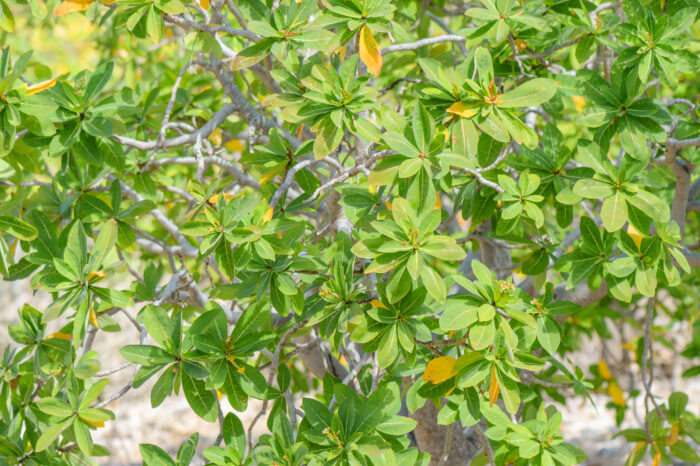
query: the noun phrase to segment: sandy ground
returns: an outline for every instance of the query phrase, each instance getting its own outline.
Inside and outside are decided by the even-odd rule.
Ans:
[[[147,385],[131,391],[108,407],[115,412],[117,421],[109,422],[94,435],[95,441],[108,447],[112,453],[111,457],[97,460],[106,465],[141,465],[138,443],[152,443],[160,446],[174,455],[181,444],[197,431],[200,435],[199,452],[193,464],[205,464],[200,451],[213,443],[218,433],[218,424],[204,421],[192,412],[183,395],[170,397],[156,409],[151,408],[149,394],[155,376]],[[597,410],[590,403],[578,397],[570,399],[567,406],[561,407],[563,414],[562,428],[565,439],[580,446],[589,453],[588,466],[609,466],[622,465],[631,446],[621,438],[611,439],[615,431],[614,412],[604,407],[610,398],[603,394],[593,394]],[[51,300],[48,295],[41,292],[33,296],[29,294],[27,284],[23,282],[0,282],[0,348],[10,343],[6,325],[17,322],[17,311],[25,301],[41,309]],[[680,379],[681,368],[673,366],[672,353],[661,350],[656,356],[660,369],[654,387],[655,393],[664,399],[674,390],[685,390],[691,399],[689,409],[700,414],[700,382]],[[99,352],[102,369],[116,367],[124,362],[118,350],[123,344],[138,343],[138,335],[124,316],[117,314],[116,318],[123,327],[120,333],[100,333],[93,347]],[[120,389],[134,375],[131,367],[110,376],[110,383],[104,393],[108,395]],[[601,353],[594,342],[587,342],[585,347],[597,350],[578,353],[572,357],[583,368],[598,361]],[[248,411],[239,415],[246,428],[260,408],[260,402],[252,399]],[[623,427],[639,427],[639,422],[631,409]],[[265,432],[264,422],[260,421],[253,432],[256,437]],[[614,350],[617,345],[609,343],[613,358],[618,358],[623,350]],[[624,389],[626,380],[626,375],[620,378]],[[610,366],[614,376],[615,367]],[[636,405],[641,409],[641,400]],[[224,410],[229,409],[224,402]]]

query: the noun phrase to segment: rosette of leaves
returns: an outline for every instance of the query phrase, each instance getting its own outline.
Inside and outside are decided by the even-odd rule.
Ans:
[[[614,27],[620,22],[620,17],[612,11],[602,11],[595,15],[591,14],[594,7],[593,3],[581,2],[576,4],[564,2],[548,6],[550,9],[560,14],[555,19],[560,23],[573,29],[568,37],[576,36],[577,43],[574,49],[574,56],[579,63],[584,63],[595,51],[598,44],[615,48],[619,46],[609,36]],[[549,47],[557,47],[566,36],[562,37],[557,35],[554,43],[548,40]]]
[[[263,312],[261,306],[248,306],[229,335],[228,330],[228,323],[225,312],[217,305],[215,308],[199,316],[193,323],[188,332],[195,348],[201,352],[201,361],[205,362],[211,373],[206,379],[205,389],[214,389],[226,395],[227,399],[236,410],[242,411],[246,409],[248,396],[264,400],[267,390],[266,381],[258,369],[247,363],[247,358],[268,345],[274,340],[274,334],[264,330],[269,313]]]
[[[220,270],[231,282],[236,274],[236,268],[245,266],[253,255],[263,260],[275,261],[276,252],[288,251],[278,238],[272,238],[290,224],[282,219],[268,222],[264,218],[267,213],[258,193],[248,195],[234,197],[230,195],[215,195],[202,202],[200,214],[193,220],[185,223],[180,230],[185,236],[202,237],[199,247],[199,258],[205,257],[213,252]],[[234,252],[233,245],[238,245]]]
[[[309,77],[300,80],[305,90],[302,102],[286,106],[285,113],[290,122],[308,124],[315,133],[313,151],[316,159],[321,159],[336,149],[343,137],[346,129],[358,134],[368,140],[379,140],[379,129],[357,114],[375,107],[376,89],[365,85],[370,76],[355,76],[359,57],[354,55],[342,62],[338,70],[331,66],[314,65]]]
[[[536,132],[524,123],[512,109],[538,105],[549,100],[556,94],[558,86],[557,82],[546,78],[537,78],[531,79],[516,87],[504,92],[496,89],[492,57],[487,49],[479,46],[474,55],[474,59],[478,80],[466,79],[459,90],[446,86],[450,83],[441,82],[437,94],[454,102],[447,108],[447,112],[471,120],[484,132],[497,141],[508,142],[512,139],[533,149],[537,145],[538,139]],[[428,65],[423,62],[424,72]]]
[[[473,349],[479,351],[491,346],[497,338],[497,334],[503,333],[507,335],[507,342],[514,335],[507,316],[533,329],[538,328],[533,316],[526,312],[524,303],[514,285],[508,281],[500,281],[496,279],[496,275],[480,262],[475,260],[471,263],[473,275],[478,279],[473,282],[459,275],[452,276],[456,282],[466,290],[468,294],[452,296],[445,304],[439,320],[440,328],[444,331],[461,331],[468,329],[468,342]]]
[[[469,35],[471,40],[480,41],[486,38],[496,46],[506,40],[513,29],[522,27],[535,29],[539,31],[545,31],[550,30],[547,22],[535,16],[529,14],[539,7],[542,2],[533,2],[521,3],[510,0],[480,0],[485,8],[473,7],[468,9],[465,15],[484,23]]]
[[[261,184],[266,182],[278,175],[285,173],[302,158],[312,153],[313,145],[313,141],[306,141],[300,145],[295,149],[284,137],[279,128],[272,128],[269,133],[270,144],[266,145],[258,145],[254,146],[254,152],[248,154],[244,154],[241,158],[241,163],[260,166],[262,173],[260,179]],[[307,180],[316,176],[309,170],[305,168],[295,173],[295,180],[299,181],[303,186],[313,182]]]
[[[510,462],[526,464],[553,465],[571,466],[586,460],[587,454],[579,447],[564,442],[561,431],[562,414],[553,406],[545,408],[543,403],[538,409],[527,409],[523,414],[523,421],[517,424],[513,423],[507,415],[497,406],[483,406],[482,411],[490,427],[484,433],[494,444],[494,456],[497,464],[506,464]],[[482,453],[481,458],[489,459]]]
[[[406,119],[395,112],[388,110],[383,113],[382,121],[387,130],[382,136],[384,143],[391,149],[397,152],[398,156],[393,157],[392,162],[399,164],[397,173],[400,178],[411,178],[423,168],[429,173],[440,167],[436,156],[443,151],[445,140],[444,135],[435,133],[435,121],[423,105],[419,102],[414,108],[410,124]]]
[[[440,260],[459,261],[467,255],[452,237],[433,234],[443,219],[440,211],[426,206],[419,212],[404,198],[397,197],[393,201],[391,211],[393,219],[376,220],[370,224],[375,232],[353,245],[352,252],[359,257],[373,260],[366,268],[364,273],[384,273],[393,271],[387,283],[386,290],[387,300],[393,304],[408,294],[412,286],[411,279],[416,280],[420,279],[430,295],[438,302],[444,302],[446,295],[445,283],[438,272],[430,265],[424,263],[434,258]]]
[[[352,341],[363,344],[366,351],[371,352],[377,351],[377,359],[381,368],[387,368],[396,361],[399,356],[403,356],[403,360],[410,368],[415,364],[417,351],[416,341],[424,342],[432,340],[429,328],[423,323],[422,318],[434,313],[424,303],[426,296],[426,291],[423,287],[413,290],[397,302],[391,303],[388,299],[386,293],[386,285],[382,283],[377,284],[378,299],[371,301],[371,308],[366,313],[360,314],[353,320],[354,328],[351,335]]]
[[[390,460],[399,465],[423,464],[425,457],[415,448],[410,448],[410,442],[405,435],[416,427],[416,421],[410,418],[398,415],[401,405],[398,385],[394,382],[379,388],[367,397],[340,383],[335,383],[330,389],[336,402],[331,410],[322,402],[308,398],[303,399],[302,406],[305,416],[299,428],[299,436],[304,438],[309,446],[309,456],[307,464],[317,466],[328,464],[338,465],[347,464],[372,464],[377,462],[379,458]]]
[[[655,460],[653,461],[672,461],[674,457],[691,464],[700,462],[700,456],[688,440],[692,439],[696,444],[700,439],[700,422],[697,417],[687,410],[688,400],[688,395],[682,392],[675,392],[670,395],[667,403],[660,407],[661,414],[655,410],[650,410],[646,415],[644,424],[648,426],[648,432],[639,428],[629,428],[616,433],[614,437],[623,436],[626,441],[636,443],[627,459],[627,463],[634,465],[641,463],[649,449]]]
[[[652,220],[657,223],[667,223],[670,218],[670,210],[668,204],[650,191],[650,189],[657,189],[666,185],[665,180],[655,178],[646,172],[646,162],[624,157],[616,168],[608,159],[605,151],[596,143],[592,141],[582,140],[577,147],[581,161],[589,165],[595,172],[592,178],[578,180],[571,191],[567,190],[561,191],[557,198],[562,203],[578,203],[581,198],[603,200],[601,216],[605,229],[611,232],[618,231],[628,220],[641,234],[647,234]]]
[[[650,10],[635,2],[625,2],[625,11],[628,16],[628,22],[618,25],[614,30],[614,34],[621,41],[628,45],[620,50],[620,55],[616,61],[623,68],[635,70],[641,82],[647,82],[651,71],[655,70],[661,80],[671,86],[675,86],[679,69],[684,71],[691,72],[693,64],[697,64],[697,57],[687,56],[685,51],[679,50],[684,39],[679,37],[693,22],[697,13],[697,8],[684,8],[672,14],[667,13],[656,16]]]
[[[31,87],[23,89],[16,87],[18,81],[21,85],[20,76],[29,65],[32,52],[30,51],[21,56],[12,64],[9,47],[5,47],[0,54],[0,127],[0,155],[4,156],[10,153],[15,144],[17,128],[25,128],[32,134],[38,136],[52,136],[56,131],[52,123],[52,118],[57,107],[53,102],[34,94],[55,84],[55,80],[48,81],[38,87]],[[0,16],[7,14],[3,10]]]
[[[151,391],[151,405],[156,408],[172,393],[179,395],[181,387],[194,412],[207,421],[214,422],[217,417],[217,405],[216,398],[212,391],[207,389],[205,380],[211,373],[200,361],[203,355],[194,346],[191,338],[186,338],[183,326],[182,312],[178,312],[172,319],[162,307],[149,304],[140,314],[146,330],[157,345],[127,345],[120,348],[120,353],[126,360],[140,366],[133,380],[133,387],[138,388],[157,373],[161,372]]]
[[[309,464],[308,452],[309,448],[298,433],[295,433],[290,421],[283,410],[276,410],[271,414],[270,419],[271,430],[274,434],[266,434],[262,435],[252,454],[257,464],[275,466],[279,465],[300,466]],[[229,462],[215,462],[215,464],[224,466],[230,464]],[[242,443],[242,448],[237,451],[245,452],[245,443]],[[232,449],[230,446],[228,450],[229,457],[234,457],[231,451]],[[243,436],[243,442],[246,440]]]
[[[638,98],[644,91],[644,82],[639,80],[636,74],[627,72],[622,66],[615,66],[609,83],[594,70],[582,70],[577,73],[576,84],[578,91],[591,105],[583,110],[578,121],[586,127],[596,128],[594,141],[600,141],[606,151],[609,147],[610,142],[617,131],[622,146],[629,155],[645,163],[649,161],[650,151],[646,141],[661,142],[666,140],[667,136],[661,125],[669,124],[671,120],[667,110],[650,98]]]
[[[540,177],[534,174],[530,174],[528,170],[524,170],[521,174],[518,185],[510,176],[498,174],[498,183],[505,191],[498,195],[495,199],[503,202],[503,208],[501,212],[501,219],[498,224],[497,233],[504,234],[512,230],[519,221],[523,212],[534,221],[536,228],[541,228],[544,224],[544,215],[538,204],[544,200],[543,196],[539,194],[535,194],[540,185]]]
[[[52,266],[47,267],[39,276],[39,282],[45,290],[56,293],[57,297],[44,313],[43,320],[48,321],[55,319],[72,307],[77,311],[73,317],[72,341],[75,348],[79,347],[85,335],[89,322],[95,327],[99,327],[94,301],[98,299],[113,306],[122,307],[131,305],[132,301],[127,293],[107,287],[100,287],[95,284],[104,279],[111,270],[104,262],[116,242],[117,236],[117,226],[115,220],[103,223],[99,233],[96,237],[92,249],[92,253],[88,255],[87,236],[81,221],[74,222],[62,239],[66,243],[62,257],[52,256]],[[41,236],[55,234],[42,231]],[[51,225],[40,224],[43,229]]]
[[[320,293],[323,303],[323,307],[317,311],[309,321],[309,325],[318,325],[319,333],[328,340],[334,342],[335,347],[339,347],[348,332],[348,325],[352,316],[361,312],[361,305],[358,301],[367,296],[357,287],[361,279],[354,277],[355,259],[353,255],[349,260],[338,254],[330,270],[331,275],[323,284]]]
[[[554,124],[546,124],[543,129],[542,146],[532,149],[521,147],[521,154],[513,154],[506,159],[507,164],[521,172],[527,170],[532,174],[537,175],[540,179],[539,193],[555,206],[557,224],[563,228],[569,226],[573,220],[573,205],[559,203],[556,199],[557,194],[564,189],[569,189],[570,185],[580,179],[591,177],[593,173],[589,167],[572,167],[568,166],[573,155],[572,151],[565,147],[562,134]]]
[[[239,7],[242,14],[247,18],[247,29],[261,36],[261,40],[237,53],[231,64],[231,70],[238,70],[248,68],[261,60],[271,52],[279,61],[284,61],[291,56],[290,51],[301,48],[323,49],[333,36],[330,32],[322,29],[310,28],[309,17],[318,9],[316,0],[288,0],[280,2],[278,7],[272,11],[266,4],[259,0],[250,0],[241,3]]]
[[[324,2],[325,9],[322,14],[313,22],[313,26],[320,29],[337,31],[333,37],[323,49],[327,52],[332,52],[346,45],[363,28],[374,43],[372,31],[390,33],[389,23],[396,8],[390,0],[328,0]]]
[[[94,383],[86,390],[82,389],[82,385],[72,373],[66,377],[64,387],[60,396],[50,396],[42,398],[35,404],[40,412],[39,419],[49,425],[45,428],[34,446],[36,451],[43,451],[50,447],[59,435],[73,439],[82,453],[86,455],[93,455],[95,448],[90,431],[104,426],[105,421],[114,419],[114,413],[106,409],[90,407],[110,381],[105,378]],[[71,431],[66,432],[70,427]]]
[[[130,0],[126,2],[120,2],[120,6],[123,5],[127,8],[118,11],[115,15],[114,24],[114,29],[124,27],[135,36],[141,39],[150,37],[153,42],[157,43],[161,41],[165,33],[165,24],[162,16],[173,15],[179,15],[185,11],[185,4],[179,0],[157,0],[153,1],[135,0]]]

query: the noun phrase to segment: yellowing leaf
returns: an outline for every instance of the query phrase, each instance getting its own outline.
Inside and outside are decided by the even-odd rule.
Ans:
[[[96,0],[64,0],[54,11],[54,15],[58,17],[74,12],[84,11],[89,8],[89,6]]]
[[[625,406],[626,404],[623,391],[622,390],[617,383],[611,381],[608,388],[608,392],[612,399],[613,403],[619,406]]]
[[[654,457],[653,460],[652,466],[658,466],[660,465],[661,453],[657,451],[657,452]]]
[[[671,446],[675,444],[678,440],[679,434],[679,424],[677,423],[673,423],[675,424],[672,424],[670,429],[669,434],[666,440],[666,445]]]
[[[66,340],[68,341],[72,338],[70,334],[63,333],[57,332],[59,333],[54,333],[46,336],[45,339],[53,339],[51,338]]]
[[[211,204],[215,204],[217,203],[220,196],[220,194],[216,194],[209,197],[208,202]],[[229,193],[224,193],[223,195],[226,200],[230,200],[234,198],[235,196]]]
[[[583,109],[585,105],[586,101],[584,97],[580,96],[572,96],[571,98],[574,103],[577,112],[581,112]]]
[[[525,41],[519,39],[515,39],[514,43],[515,42],[518,52],[522,52],[528,45]]]
[[[93,306],[90,307],[89,316],[89,320],[90,324],[94,326],[95,328],[99,328],[99,326],[97,320],[97,316]]]
[[[81,416],[81,419],[85,422],[96,427],[100,428],[105,426],[105,423],[102,421],[91,421],[87,419],[86,419]]]
[[[205,10],[209,10],[208,9],[210,5],[210,1],[208,0],[199,0],[199,3],[201,7]]]
[[[219,146],[221,145],[222,141],[222,136],[220,128],[216,128],[209,136],[208,138],[214,145]]]
[[[360,31],[359,53],[360,58],[367,67],[375,76],[379,75],[382,67],[383,61],[380,51],[370,29],[365,24]]]
[[[441,209],[442,205],[441,198],[439,194],[437,197],[436,195],[436,202],[434,208],[434,210],[438,210]]]
[[[224,144],[224,147],[230,151],[234,152],[238,152],[243,151],[244,147],[243,143],[238,139],[231,139]]]
[[[630,466],[637,463],[634,461],[637,456],[642,450],[646,449],[647,442],[643,441],[638,441],[635,445],[632,452],[628,457],[628,459],[625,464],[625,466]]]
[[[35,94],[42,91],[50,88],[54,86],[57,81],[57,77],[52,79],[48,80],[29,86],[26,90],[26,94],[29,95]]]
[[[264,223],[265,223],[269,222],[272,218],[274,213],[274,210],[272,206],[268,206],[268,208],[266,212],[263,217],[263,219]]]
[[[221,400],[222,396],[223,396],[222,392],[221,392],[217,390],[216,392],[217,394],[217,399],[220,400]]]
[[[600,360],[598,364],[598,370],[602,378],[606,380],[611,380],[611,374],[609,370],[609,368],[605,360]]]
[[[633,240],[639,249],[641,247],[641,243],[644,236],[637,231],[632,224],[628,224],[627,232]]]
[[[94,271],[89,274],[87,278],[90,283],[96,282],[102,279],[107,275],[104,271]]]
[[[374,300],[372,300],[371,303],[370,302],[372,308],[382,308],[387,309],[387,307],[380,301],[376,299]]]
[[[448,113],[452,113],[460,116],[464,118],[471,118],[478,113],[480,105],[474,104],[466,104],[460,101],[451,105],[447,110]]]
[[[285,164],[280,164],[280,165],[274,168],[268,172],[263,174],[260,179],[260,184],[264,184],[272,179],[277,175],[281,173],[285,170],[286,166]]]
[[[500,389],[496,375],[496,368],[494,363],[491,368],[491,373],[489,391],[489,396],[490,406],[492,407],[495,402],[497,401]]]
[[[434,384],[438,384],[447,380],[456,375],[455,368],[457,360],[456,358],[449,356],[441,356],[431,360],[428,363],[422,378],[423,381],[427,381]]]

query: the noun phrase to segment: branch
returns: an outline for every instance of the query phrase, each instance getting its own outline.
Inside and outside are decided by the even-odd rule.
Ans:
[[[402,51],[415,50],[427,46],[440,43],[449,42],[456,42],[460,43],[466,40],[464,37],[450,34],[451,35],[443,35],[431,38],[423,39],[409,43],[397,44],[385,47],[381,51],[382,56],[392,53]]]

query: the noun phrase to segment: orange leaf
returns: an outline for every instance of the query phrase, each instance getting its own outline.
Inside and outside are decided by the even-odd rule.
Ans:
[[[266,212],[263,217],[263,221],[266,223],[268,222],[272,219],[274,212],[274,210],[272,206],[268,206],[268,208]]]
[[[48,80],[29,86],[26,90],[26,95],[31,95],[53,87],[57,81],[57,77],[52,79]]]
[[[89,8],[89,6],[96,0],[64,0],[54,11],[54,15],[58,17],[74,12],[84,11]]]
[[[208,0],[199,0],[199,3],[201,7],[205,10],[208,10],[210,3],[210,1]]]
[[[370,29],[365,24],[360,31],[360,35],[359,52],[360,58],[367,67],[375,76],[379,75],[382,67],[383,61],[380,51]]]
[[[495,402],[497,401],[499,393],[499,389],[500,389],[496,375],[496,368],[494,363],[491,369],[491,374],[489,392],[489,396],[490,406],[492,407]]]
[[[610,380],[611,378],[611,374],[607,365],[606,361],[602,360],[601,359],[598,363],[598,370],[602,378],[606,380]]]
[[[441,356],[429,361],[422,378],[423,381],[428,381],[434,384],[438,384],[447,380],[456,375],[455,368],[457,360],[456,358],[449,356]]]
[[[451,105],[447,110],[448,113],[452,113],[460,116],[464,118],[471,118],[478,113],[481,104],[466,104],[460,101]]]

